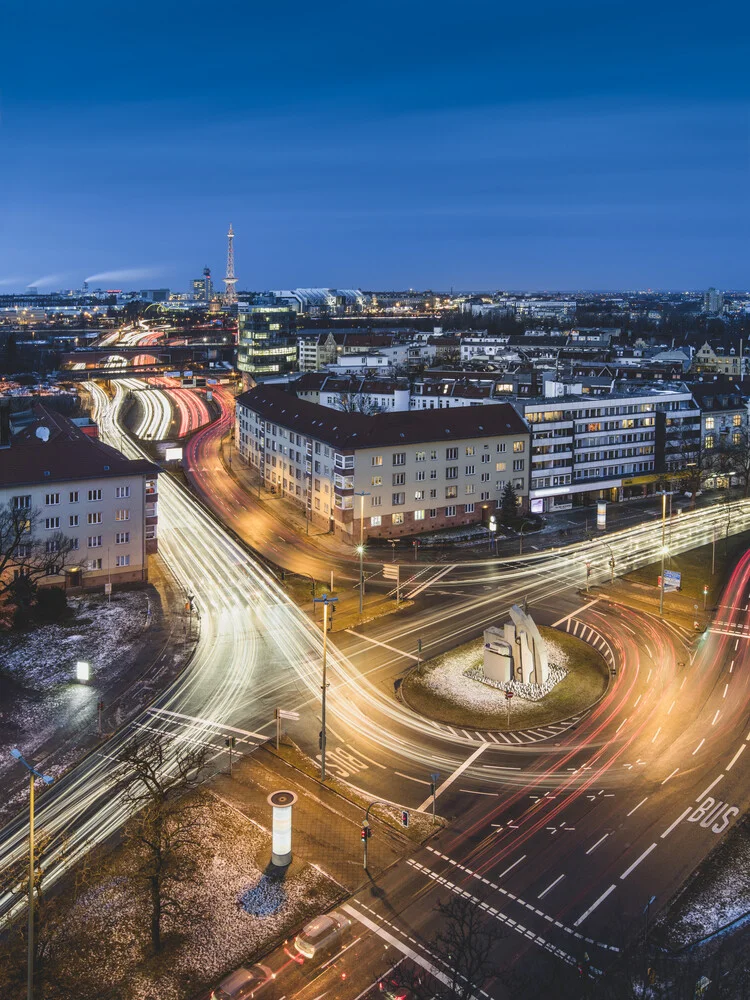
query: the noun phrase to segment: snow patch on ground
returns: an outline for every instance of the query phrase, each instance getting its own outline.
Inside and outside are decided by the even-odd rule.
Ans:
[[[191,922],[164,928],[173,931],[175,943],[158,963],[148,954],[148,911],[125,880],[113,877],[87,892],[75,905],[68,925],[72,928],[84,927],[93,940],[107,938],[107,949],[96,952],[102,981],[110,982],[122,1000],[187,1000],[202,988],[213,985],[236,967],[253,961],[279,939],[296,930],[304,921],[329,909],[340,897],[340,888],[319,869],[297,861],[280,873],[270,869],[271,837],[235,810],[221,809],[211,797],[200,811],[199,850],[203,858],[199,883],[183,885],[179,895],[180,909],[193,917]],[[117,929],[110,945],[112,914],[117,914]],[[127,848],[120,852],[119,864],[127,869]]]
[[[569,657],[555,641],[545,639],[550,663],[555,665],[551,669],[551,681],[541,692],[536,686],[493,681],[483,674],[483,645],[479,643],[456,654],[447,654],[436,659],[422,679],[422,684],[436,695],[476,711],[493,713],[505,705],[504,690],[511,686],[519,702],[534,703],[566,676]]]
[[[0,637],[0,651],[3,671],[25,688],[36,691],[45,691],[73,680],[76,660],[84,660],[90,663],[93,676],[99,671],[110,671],[113,662],[127,653],[143,632],[146,622],[148,595],[144,590],[114,594],[110,602],[99,596],[84,596],[68,598],[72,616],[66,623],[45,625],[23,633],[9,633]]]
[[[750,831],[746,824],[736,828],[708,861],[703,869],[673,906],[668,909],[661,922],[672,947],[682,946],[712,933],[750,911]]]

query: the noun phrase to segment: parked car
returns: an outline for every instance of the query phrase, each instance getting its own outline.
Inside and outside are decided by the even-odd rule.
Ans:
[[[257,997],[267,1000],[271,1000],[274,995],[274,978],[271,968],[261,964],[256,964],[248,968],[242,967],[236,970],[224,979],[211,993],[211,1000],[246,1000]]]
[[[306,959],[316,960],[330,957],[339,949],[352,925],[351,919],[340,911],[332,911],[331,913],[319,916],[308,922],[296,937],[294,943],[295,950]]]

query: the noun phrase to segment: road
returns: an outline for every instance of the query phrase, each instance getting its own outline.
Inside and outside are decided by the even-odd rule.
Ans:
[[[727,586],[720,622],[693,648],[694,637],[649,616],[607,606],[579,594],[589,560],[592,581],[608,578],[612,557],[617,572],[652,561],[661,546],[661,527],[647,524],[557,552],[539,552],[520,558],[420,568],[409,590],[414,602],[407,611],[338,635],[329,648],[330,766],[374,796],[427,808],[427,774],[440,772],[438,809],[454,820],[449,829],[351,901],[372,959],[358,961],[360,972],[381,975],[383,933],[404,944],[423,960],[435,927],[435,899],[462,892],[501,926],[497,959],[507,968],[534,970],[539,950],[569,968],[587,947],[601,968],[642,924],[643,901],[656,894],[653,914],[747,804],[743,786],[748,664],[750,564],[745,556]],[[221,756],[226,732],[240,734],[240,752],[248,752],[271,731],[273,710],[279,704],[300,709],[302,719],[290,732],[313,757],[318,753],[321,635],[258,564],[178,483],[163,475],[160,484],[160,550],[201,610],[201,638],[190,668],[151,708],[38,799],[39,826],[69,839],[66,857],[52,857],[51,881],[93,844],[119,828],[126,816],[125,803],[110,794],[120,746],[145,726],[211,742]],[[415,661],[417,636],[423,639],[423,655],[432,656],[478,635],[524,595],[540,622],[555,623],[611,650],[618,663],[617,677],[598,707],[572,727],[504,735],[460,730],[425,721],[393,698],[393,680]],[[740,503],[727,509],[684,514],[673,524],[671,548],[676,552],[708,540],[731,519],[731,531],[749,527],[749,504]],[[114,405],[93,385],[102,438],[120,444],[117,414],[125,392],[118,386]],[[26,826],[22,816],[0,833],[0,855],[4,863],[23,854]],[[21,903],[0,896],[0,913],[8,914]],[[492,997],[505,996],[502,983],[484,984]],[[139,455],[138,445],[124,437],[125,453]]]

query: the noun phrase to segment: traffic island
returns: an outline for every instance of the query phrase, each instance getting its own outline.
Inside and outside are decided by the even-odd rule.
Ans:
[[[610,676],[608,667],[602,655],[584,641],[552,628],[539,626],[539,632],[546,645],[550,663],[563,674],[545,694],[529,691],[533,697],[524,696],[523,687],[516,687],[512,698],[506,698],[506,686],[494,686],[480,679],[484,661],[485,643],[477,639],[411,670],[399,689],[403,700],[413,711],[435,721],[468,729],[510,731],[561,722],[593,706],[606,691]]]

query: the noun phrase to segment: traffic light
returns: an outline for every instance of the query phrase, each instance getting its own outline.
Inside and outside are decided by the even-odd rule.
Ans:
[[[230,749],[234,749],[236,745],[236,740],[235,736],[225,737],[225,746]]]
[[[361,828],[361,839],[363,843],[368,839],[369,835],[369,827],[364,825]]]
[[[323,745],[323,732],[322,729],[319,733],[319,749],[321,749],[322,751]]]
[[[401,810],[401,823],[404,828],[408,828],[410,819],[409,811],[404,809],[405,810]]]

